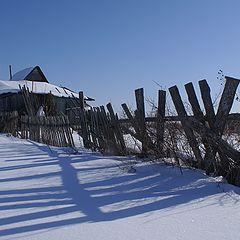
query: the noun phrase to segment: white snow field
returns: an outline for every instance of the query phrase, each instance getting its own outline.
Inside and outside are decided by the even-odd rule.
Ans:
[[[184,169],[182,176],[177,167],[167,166],[163,164],[155,165],[140,162],[135,165],[136,173],[128,173],[125,169],[127,158],[105,156],[84,151],[78,154],[69,154],[69,149],[56,148],[33,142],[6,136],[2,134],[0,138],[0,239],[49,240],[73,240],[77,239],[86,240],[157,240],[161,239],[168,240],[201,240],[205,239],[218,240],[240,240],[240,188],[232,186],[220,181],[221,178],[209,178],[199,171]],[[133,161],[130,157],[128,161]]]

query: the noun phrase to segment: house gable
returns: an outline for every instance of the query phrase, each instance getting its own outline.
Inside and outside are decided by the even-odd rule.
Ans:
[[[39,82],[44,82],[48,83],[48,81],[44,74],[39,66],[34,66],[36,67],[27,68],[20,71],[13,75],[13,76],[11,80],[15,81],[24,80]]]

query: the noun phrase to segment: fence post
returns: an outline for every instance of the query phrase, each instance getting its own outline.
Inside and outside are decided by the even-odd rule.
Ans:
[[[191,82],[187,84],[185,84],[185,89],[187,93],[189,102],[190,102],[194,116],[197,120],[205,126],[205,121],[204,116],[198,101],[194,88],[192,83]],[[202,165],[201,168],[208,170],[206,171],[212,172],[213,170],[213,165],[215,161],[215,158],[213,149],[209,143],[207,139],[208,138],[202,137],[202,141],[206,151],[204,160]]]
[[[143,154],[147,154],[147,140],[146,135],[147,135],[146,131],[145,114],[144,97],[144,93],[143,88],[139,88],[141,89],[136,89],[135,92],[136,103],[137,109],[135,113],[135,119],[138,125],[139,126],[142,145],[142,152]]]
[[[157,139],[156,137],[157,143],[157,148],[161,156],[164,156],[163,152],[164,136],[164,131],[165,119],[164,121],[165,114],[166,96],[166,91],[160,90],[158,92],[158,102],[157,117],[157,121],[156,125],[157,129],[156,128],[157,135]]]
[[[174,87],[169,88],[170,93],[174,104],[178,114],[187,138],[190,146],[191,146],[199,167],[201,167],[203,160],[199,149],[198,146],[199,145],[192,130],[186,124],[186,122],[188,118],[187,114],[178,89],[177,86],[172,86]]]

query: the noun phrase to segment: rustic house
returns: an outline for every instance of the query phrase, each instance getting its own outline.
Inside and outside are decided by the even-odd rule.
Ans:
[[[47,79],[39,66],[34,66],[36,67],[27,68],[14,74],[10,80],[6,81],[0,81],[0,112],[7,112],[17,110],[20,115],[26,113],[26,109],[24,100],[20,89],[25,88],[29,90],[31,96],[31,100],[35,106],[37,110],[40,106],[44,106],[45,110],[51,114],[59,112],[66,113],[66,109],[76,107],[78,103],[79,94],[67,88],[63,87],[59,87],[49,83]],[[87,97],[83,97],[88,107],[87,101],[94,101],[94,99]]]

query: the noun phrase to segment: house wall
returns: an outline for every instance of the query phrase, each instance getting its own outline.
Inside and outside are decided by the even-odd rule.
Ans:
[[[66,99],[65,99],[61,97],[55,97],[54,100],[56,104],[56,107],[59,112],[65,113],[66,105]]]
[[[0,94],[0,112],[8,112],[16,110],[18,111],[20,115],[28,113],[27,112],[25,106],[24,100],[21,93],[13,93],[9,94]],[[56,112],[61,112],[65,114],[66,114],[66,108],[73,107],[74,107],[74,105],[71,99],[63,97],[58,97],[54,96],[52,97],[56,107]],[[36,104],[36,108],[38,109],[41,105],[43,106],[47,104],[48,104],[47,97],[47,95],[39,94],[34,94],[34,104]]]
[[[15,94],[1,94],[0,97],[0,111],[3,112],[8,112],[12,111],[17,110],[20,112],[23,112],[25,109],[24,101],[22,95],[18,93],[13,93]]]

